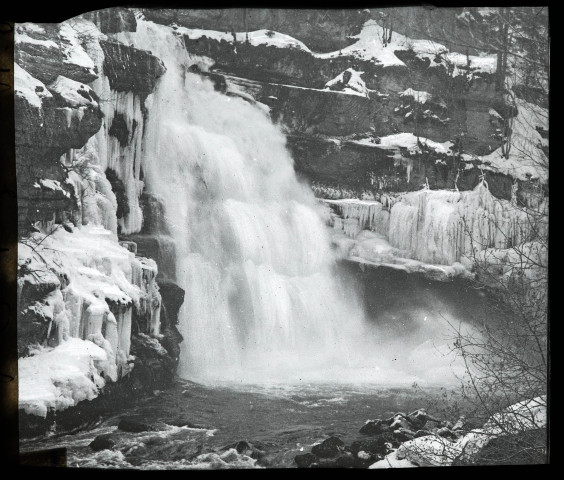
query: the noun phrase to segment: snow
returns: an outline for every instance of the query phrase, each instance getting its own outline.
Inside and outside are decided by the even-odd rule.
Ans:
[[[453,143],[449,141],[443,143],[435,142],[429,139],[422,137],[418,137],[411,133],[399,133],[381,137],[381,143],[379,144],[381,147],[406,148],[412,150],[419,150],[418,142],[418,138],[420,143],[434,150],[438,153],[449,153],[450,149],[453,145]]]
[[[57,44],[50,40],[39,40],[31,37],[24,33],[19,33],[16,31],[14,38],[16,44],[22,43],[26,43],[44,46],[44,47],[49,48],[59,48]]]
[[[399,459],[397,455],[397,450],[385,456],[383,460],[376,462],[368,467],[370,469],[400,468],[413,468],[418,466],[406,459]]]
[[[25,98],[28,103],[40,109],[42,106],[42,100],[48,98],[52,98],[52,94],[47,89],[43,83],[33,77],[26,71],[16,63],[14,63],[14,89],[15,95]]]
[[[307,52],[311,52],[307,46],[302,42],[288,35],[277,32],[262,29],[260,30],[248,32],[248,39],[250,44],[255,46],[262,45],[273,46],[279,48],[295,48]],[[178,34],[187,36],[191,39],[198,39],[203,37],[207,37],[219,41],[226,41],[230,43],[235,43],[232,32],[222,32],[213,30],[197,29],[192,29],[173,25],[172,28]],[[245,32],[236,32],[235,37],[238,44],[246,42],[247,35]]]
[[[18,33],[20,30],[25,31],[31,32],[39,34],[44,34],[45,32],[45,28],[40,25],[34,23],[28,22],[24,23],[21,23],[17,25],[16,33]]]
[[[399,93],[399,97],[411,97],[415,101],[419,103],[424,104],[431,99],[432,95],[425,91],[417,91],[409,88],[404,91]]]
[[[545,395],[528,400],[516,403],[493,415],[482,428],[473,430],[467,434],[457,442],[462,451],[461,458],[467,461],[471,461],[476,454],[493,439],[501,435],[518,433],[547,427],[547,397]]]
[[[547,427],[547,397],[545,395],[517,403],[492,416],[482,428],[472,430],[456,441],[451,441],[436,435],[423,436],[403,443],[398,449],[388,455],[382,460],[375,463],[369,469],[390,468],[397,468],[417,466],[451,466],[456,458],[471,462],[479,452],[483,448],[493,439],[501,435],[514,434],[521,432]]]
[[[543,108],[516,98],[516,105],[518,109],[518,115],[513,119],[510,154],[508,159],[502,156],[501,147],[490,154],[479,159],[487,168],[523,180],[536,179],[545,184],[548,180],[548,158],[540,148],[539,144],[546,145],[546,141],[535,128],[538,126],[548,130],[548,111]]]
[[[56,80],[48,86],[50,90],[60,95],[67,103],[69,105],[73,107],[97,107],[98,103],[93,98],[93,91],[90,87],[63,76],[58,76]],[[90,97],[90,99],[79,93],[79,91]]]
[[[35,188],[46,188],[50,190],[57,191],[62,191],[62,192],[65,196],[70,197],[70,193],[64,189],[61,185],[59,181],[50,179],[40,179],[38,184],[37,181],[34,185]]]
[[[529,430],[547,427],[547,396],[540,396],[533,399],[519,402],[508,407],[501,412],[494,414],[482,428],[489,433],[516,433]]]
[[[63,53],[65,56],[65,63],[74,64],[89,70],[92,74],[96,75],[95,64],[85,51],[81,44],[81,38],[85,33],[81,27],[81,22],[74,19],[61,23],[59,33],[62,39],[67,41],[62,44]],[[96,30],[92,29],[88,33],[95,34]]]
[[[469,59],[472,71],[492,73],[496,71],[496,55],[468,56],[453,52],[449,53],[445,46],[430,40],[418,40],[409,38],[394,31],[391,42],[385,45],[382,39],[384,35],[384,29],[373,20],[368,20],[364,25],[362,30],[358,35],[350,37],[357,40],[354,44],[337,51],[321,54],[313,54],[317,57],[328,59],[337,57],[341,55],[349,55],[359,59],[377,62],[385,67],[406,65],[393,52],[413,50],[419,58],[427,58],[431,60],[431,66],[446,65],[450,64],[454,67],[453,76],[461,73],[460,67],[466,67]],[[439,60],[438,64],[435,60]]]
[[[406,459],[419,466],[447,466],[452,464],[457,456],[462,452],[462,448],[460,444],[452,442],[437,435],[428,435],[411,440],[404,443],[397,449],[396,456],[399,459]]]
[[[338,89],[346,93],[367,97],[368,97],[368,90],[364,81],[361,76],[364,72],[357,71],[352,68],[349,68],[325,84],[325,89],[331,90],[331,86],[339,87]],[[345,71],[350,73],[350,77],[346,85],[344,82]]]
[[[90,400],[96,397],[100,388],[105,385],[105,381],[100,374],[104,371],[103,366],[107,359],[107,353],[101,348],[90,341],[77,338],[70,338],[56,347],[40,349],[34,355],[18,359],[19,379],[19,407],[29,414],[45,417],[49,410],[62,410],[75,405],[82,400]]]

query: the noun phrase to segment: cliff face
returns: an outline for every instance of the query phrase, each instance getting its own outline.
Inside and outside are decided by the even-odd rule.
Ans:
[[[231,32],[241,32],[248,30],[266,29],[285,33],[305,43],[314,50],[322,52],[335,50],[345,47],[350,43],[349,36],[358,33],[367,16],[365,11],[352,9],[346,10],[278,9],[235,8],[231,9],[207,9],[203,10],[195,9],[144,9],[143,13],[148,20],[167,25],[176,24],[184,27]]]
[[[183,38],[187,50],[208,59],[208,74],[223,89],[238,89],[270,107],[271,116],[290,136],[289,145],[294,155],[297,171],[314,182],[327,182],[327,188],[344,187],[358,192],[369,191],[385,194],[386,188],[414,190],[426,183],[432,188],[453,188],[455,178],[459,189],[473,189],[485,170],[496,195],[509,200],[513,181],[518,183],[520,192],[525,192],[531,184],[547,186],[542,174],[526,168],[527,175],[512,160],[505,162],[499,153],[505,123],[511,123],[516,113],[497,86],[497,56],[489,51],[493,41],[479,12],[474,9],[425,9],[417,7],[385,10],[387,16],[378,16],[378,12],[363,12],[363,22],[348,37],[348,43],[331,52],[334,45],[329,42],[312,44],[312,39],[297,34],[297,27],[281,22],[276,32],[265,30],[269,22],[254,26],[234,21],[222,31],[225,14],[200,11],[165,13],[147,12],[147,17],[169,25]],[[408,143],[392,142],[394,136],[404,133],[440,144],[445,148],[422,150]],[[386,171],[383,187],[374,188],[374,182],[394,157],[392,169]],[[353,80],[342,82],[345,72],[352,72],[355,81],[363,83],[364,91],[351,88]],[[350,140],[373,146],[373,150],[351,147]],[[246,18],[243,10],[232,10],[228,18]],[[531,144],[543,142],[532,128]],[[346,164],[339,175],[332,175],[332,167]],[[542,130],[545,118],[535,118],[534,125]],[[545,159],[541,151],[531,154],[542,164]],[[476,48],[461,48],[465,41]],[[437,38],[446,38],[442,45]]]
[[[171,269],[169,259],[157,250],[139,252],[135,242],[118,239],[118,233],[139,231],[143,222],[140,200],[142,189],[139,152],[143,127],[142,104],[166,69],[162,61],[150,53],[110,39],[87,19],[72,19],[57,25],[20,24],[16,30],[15,81],[16,146],[19,215],[18,320],[18,350],[20,358],[20,401],[22,428],[28,434],[38,433],[49,426],[57,412],[80,405],[80,411],[95,413],[100,402],[82,402],[96,398],[101,391],[114,401],[136,392],[150,391],[164,386],[172,380],[178,360],[181,337],[176,327],[184,293],[170,278],[157,281],[158,271]],[[136,28],[133,12],[124,11],[118,22],[113,15],[93,15],[106,32]],[[146,229],[154,222],[149,215]]]

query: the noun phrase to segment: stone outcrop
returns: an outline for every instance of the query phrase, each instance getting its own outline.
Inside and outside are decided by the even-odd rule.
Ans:
[[[100,43],[105,56],[103,66],[104,72],[110,83],[110,87],[115,91],[131,91],[140,94],[148,94],[152,92],[155,86],[156,81],[166,70],[162,61],[157,57],[146,51],[114,41],[101,40]]]
[[[137,187],[123,169],[114,170],[114,163],[108,163],[105,173],[100,167],[101,143],[115,138],[132,166],[136,155],[131,144],[139,145],[143,126],[141,111],[127,111],[128,100],[138,103],[153,91],[157,80],[166,70],[161,60],[150,53],[109,39],[97,30],[86,16],[55,25],[21,24],[16,35],[15,96],[17,166],[20,250],[18,277],[18,353],[30,371],[35,371],[34,355],[62,355],[66,344],[78,351],[91,348],[96,357],[84,373],[88,391],[75,395],[74,379],[69,380],[57,397],[35,398],[22,389],[21,434],[27,436],[43,433],[56,422],[61,431],[86,426],[118,404],[145,393],[164,388],[171,382],[176,370],[182,338],[177,328],[179,310],[184,298],[184,291],[174,283],[174,251],[168,256],[141,239],[140,244],[124,239],[118,246],[116,218],[126,217],[132,207],[138,206]],[[94,12],[90,16],[104,33],[136,29],[133,11],[123,9],[119,14]],[[154,239],[167,232],[160,204],[149,197],[145,234]],[[146,254],[153,255],[162,269],[157,283],[157,265]],[[49,390],[49,374],[47,369],[43,381]],[[108,82],[93,82],[103,76],[107,77]],[[80,254],[71,245],[79,242]],[[107,122],[107,132],[100,127]]]
[[[72,188],[65,184],[67,173],[59,161],[59,157],[71,148],[81,148],[93,134],[98,131],[102,123],[102,115],[95,93],[87,86],[62,77],[47,86],[37,81],[32,83],[32,78],[22,69],[18,69],[20,80],[16,80],[15,111],[15,134],[17,165],[18,206],[19,228],[20,234],[25,234],[36,221],[66,221],[64,213],[73,210]],[[59,79],[68,81],[71,88],[60,90],[56,86],[60,84]],[[40,180],[51,180],[56,182],[42,184]],[[28,85],[35,90],[31,93],[27,92]]]
[[[352,43],[348,37],[359,32],[362,25],[367,18],[366,11],[351,9],[344,10],[282,9],[250,8],[246,9],[234,8],[230,9],[144,9],[143,13],[148,20],[167,25],[174,23],[185,27],[234,32],[241,32],[262,29],[266,29],[285,33],[305,43],[313,50],[322,52],[336,50]]]

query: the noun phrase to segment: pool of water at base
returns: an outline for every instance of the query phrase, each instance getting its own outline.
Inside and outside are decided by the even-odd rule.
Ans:
[[[103,420],[93,428],[64,435],[52,433],[45,437],[22,441],[19,446],[22,451],[67,447],[67,463],[69,467],[159,469],[194,469],[295,467],[294,457],[301,453],[309,452],[312,445],[332,435],[339,436],[347,445],[364,437],[358,432],[367,419],[386,418],[397,412],[408,413],[418,408],[426,407],[448,393],[442,388],[384,387],[380,385],[307,384],[301,385],[205,385],[179,380],[169,390],[156,392],[150,397],[138,400],[135,404]],[[121,431],[117,426],[124,416],[153,426],[154,430],[134,433]],[[242,440],[249,442],[265,452],[259,462],[231,448]],[[114,443],[111,449],[95,451],[88,445],[98,436],[108,434]]]

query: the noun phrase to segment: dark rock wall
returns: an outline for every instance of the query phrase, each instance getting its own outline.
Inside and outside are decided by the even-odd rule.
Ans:
[[[167,25],[174,23],[184,27],[224,31],[229,32],[240,32],[267,29],[287,34],[303,42],[312,50],[322,52],[333,51],[344,47],[352,43],[347,37],[359,33],[362,26],[369,16],[365,11],[353,9],[317,9],[303,9],[232,8],[228,9],[144,9],[143,13],[149,20]]]
[[[147,51],[142,50],[114,41],[107,41],[101,40],[100,45],[104,52],[105,57],[104,62],[104,73],[108,78],[112,90],[119,91],[131,91],[140,94],[150,94],[154,89],[156,80],[167,70],[161,60]]]

